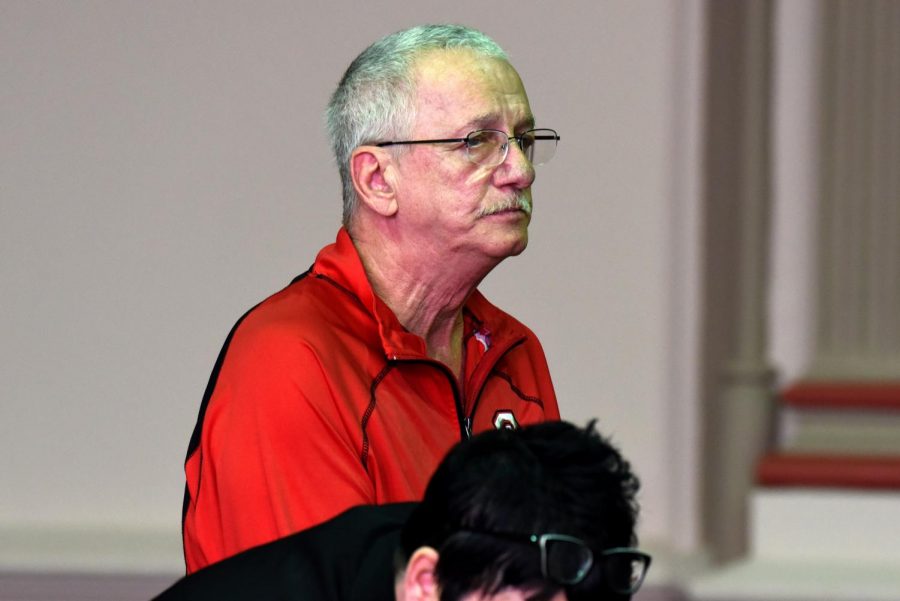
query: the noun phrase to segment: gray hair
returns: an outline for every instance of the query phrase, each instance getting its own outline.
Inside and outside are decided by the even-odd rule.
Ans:
[[[429,50],[448,49],[469,49],[480,55],[508,61],[508,56],[497,43],[479,31],[461,25],[424,25],[400,31],[383,38],[368,47],[351,63],[331,97],[326,112],[327,127],[341,179],[343,200],[343,222],[346,227],[359,202],[351,178],[349,161],[351,153],[359,146],[374,142],[407,137],[412,127],[415,115],[415,83],[412,67],[419,55]]]

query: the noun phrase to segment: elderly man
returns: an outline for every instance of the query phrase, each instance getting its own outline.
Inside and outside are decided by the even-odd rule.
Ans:
[[[520,430],[487,431],[457,445],[436,470],[421,503],[356,507],[321,525],[245,552],[184,578],[159,597],[157,601],[244,601],[267,599],[307,601],[523,601],[530,598],[551,601],[626,600],[640,587],[651,558],[634,547],[638,481],[618,451],[589,426],[585,430],[560,421],[526,427]]]
[[[396,33],[368,47],[349,67],[328,105],[328,124],[343,185],[344,219],[335,243],[321,250],[310,270],[248,312],[232,330],[214,368],[188,449],[183,529],[186,563],[189,572],[242,550],[320,523],[355,505],[417,500],[441,457],[456,442],[474,432],[559,418],[558,408],[543,352],[532,331],[488,302],[475,288],[502,259],[522,252],[527,243],[535,165],[552,157],[559,137],[551,130],[537,128],[521,81],[500,47],[482,33],[459,26],[424,26]]]

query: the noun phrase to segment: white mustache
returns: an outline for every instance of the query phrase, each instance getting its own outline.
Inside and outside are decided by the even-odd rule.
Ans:
[[[487,207],[481,210],[479,214],[481,217],[509,210],[521,210],[530,216],[532,211],[532,205],[530,200],[524,193],[517,196]]]

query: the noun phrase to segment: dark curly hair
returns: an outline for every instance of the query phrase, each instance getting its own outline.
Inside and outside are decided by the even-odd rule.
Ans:
[[[403,564],[419,546],[431,546],[440,552],[436,570],[443,601],[455,601],[473,590],[492,595],[509,586],[526,591],[534,601],[545,601],[564,588],[546,580],[541,575],[539,550],[535,546],[518,544],[480,534],[484,532],[550,533],[574,535],[595,549],[634,545],[638,506],[635,498],[640,483],[616,448],[594,430],[594,421],[583,429],[565,422],[548,422],[516,430],[488,431],[452,448],[429,482],[424,499],[405,526],[402,536]],[[599,570],[594,570],[581,584],[565,588],[568,599],[624,599],[606,590]]]

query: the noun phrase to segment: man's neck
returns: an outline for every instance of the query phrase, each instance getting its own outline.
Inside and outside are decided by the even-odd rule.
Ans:
[[[424,339],[429,357],[443,362],[459,377],[462,371],[463,305],[482,279],[490,270],[489,266],[474,266],[458,263],[448,263],[446,257],[419,252],[401,251],[397,245],[368,239],[365,235],[353,239],[373,291],[393,311],[404,328]]]

